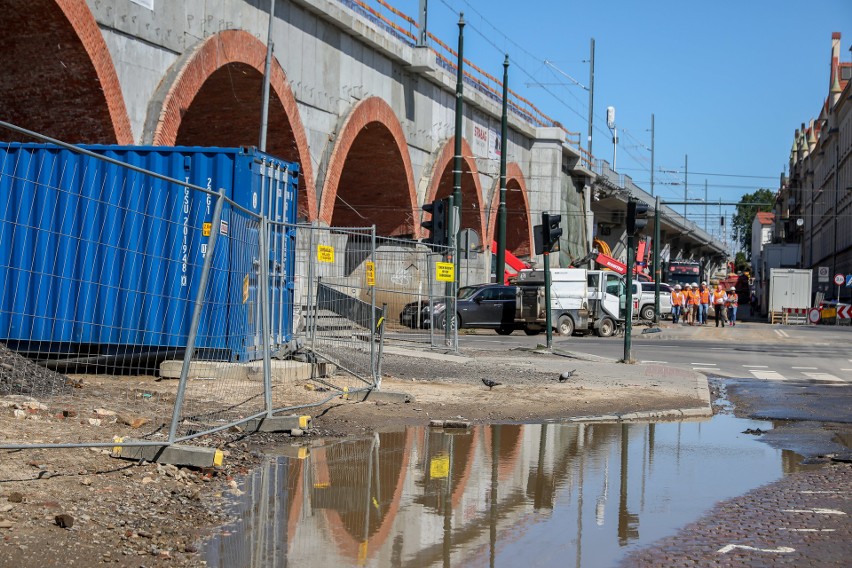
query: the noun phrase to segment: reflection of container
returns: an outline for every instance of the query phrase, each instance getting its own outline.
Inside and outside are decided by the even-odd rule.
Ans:
[[[0,282],[3,286],[0,308],[0,339],[21,350],[60,353],[92,352],[111,354],[181,348],[185,346],[216,200],[214,196],[53,145],[33,144],[0,145]],[[265,195],[273,221],[295,223],[297,166],[251,149],[180,147],[83,146],[88,150],[164,176],[223,193],[246,209],[258,214]],[[197,345],[208,356],[237,360],[254,358],[260,339],[257,294],[259,259],[258,224],[255,217],[225,205]],[[274,343],[287,342],[292,334],[294,239],[292,232],[273,226],[270,244],[270,282]]]

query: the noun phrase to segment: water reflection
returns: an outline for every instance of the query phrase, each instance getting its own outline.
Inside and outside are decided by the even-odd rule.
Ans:
[[[719,416],[708,422],[645,424],[553,424],[480,426],[464,431],[418,428],[378,433],[367,439],[319,442],[308,448],[288,448],[284,456],[271,457],[248,478],[232,505],[235,521],[206,546],[206,559],[212,567],[325,566],[504,566],[508,565],[565,566],[604,566],[614,564],[633,548],[647,545],[695,519],[716,502],[748,491],[798,467],[797,456],[767,446],[740,432],[748,428],[770,429],[770,423]]]

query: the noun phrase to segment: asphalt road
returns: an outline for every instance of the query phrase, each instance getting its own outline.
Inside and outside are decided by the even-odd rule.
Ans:
[[[633,359],[640,362],[665,364],[697,370],[712,376],[736,378],[752,378],[771,381],[797,381],[852,384],[852,329],[823,326],[808,327],[776,326],[760,323],[749,323],[745,333],[730,336],[730,340],[719,340],[711,324],[707,329],[689,329],[689,336],[673,337],[681,330],[667,331],[665,339],[643,334],[640,327],[633,332],[631,354]],[[592,336],[566,338],[556,335],[552,338],[554,348],[586,353],[614,359],[622,359],[624,354],[624,337],[601,338]],[[480,329],[476,334],[458,336],[460,347],[501,350],[517,347],[533,347],[546,341],[545,335],[528,336],[518,331],[509,336],[501,336]],[[707,340],[701,337],[702,332],[707,332]]]

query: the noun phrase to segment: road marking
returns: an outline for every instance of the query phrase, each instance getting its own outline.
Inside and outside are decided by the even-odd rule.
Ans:
[[[827,373],[808,373],[806,372],[802,374],[814,380],[820,381],[835,382],[846,382],[843,379]]]
[[[769,380],[784,381],[785,377],[774,371],[765,370],[749,370],[756,378],[764,380]]]
[[[821,529],[799,528],[793,528],[779,527],[779,530],[784,530],[794,532],[835,532],[837,529]]]
[[[795,367],[791,367],[791,369],[804,370],[816,370],[819,368],[817,367],[801,367],[793,366]]]
[[[717,367],[694,367],[691,369],[695,370],[700,371],[719,371],[721,370]]]
[[[662,364],[666,364],[669,362],[665,361],[646,360],[642,360],[641,363],[651,363]]]
[[[797,513],[810,513],[814,514],[837,515],[841,515],[845,516],[847,514],[844,512],[839,510],[822,508],[813,508],[809,509],[797,509],[783,510],[780,512]]]
[[[777,329],[773,331],[780,337],[788,338],[790,337],[785,331],[778,329]]]
[[[693,362],[692,361],[691,365],[701,365],[712,366],[716,366],[716,364],[711,363]]]
[[[839,370],[844,371],[852,371],[852,368],[842,368]]]
[[[710,350],[729,350],[729,348],[725,347],[711,347]]]
[[[780,547],[773,549],[765,549],[744,545],[729,544],[717,551],[717,553],[724,554],[736,549],[760,552],[779,553],[788,553],[795,552],[795,548],[785,547]]]
[[[760,365],[742,365],[743,367],[751,369],[768,368],[768,366]]]
[[[798,492],[801,494],[843,494],[843,491],[831,490],[803,490]]]

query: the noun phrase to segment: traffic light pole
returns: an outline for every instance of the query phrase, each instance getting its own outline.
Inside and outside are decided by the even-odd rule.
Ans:
[[[623,363],[632,363],[631,350],[632,316],[633,298],[633,274],[635,257],[634,236],[628,233],[627,240],[627,263],[625,311],[625,327],[624,352]]]
[[[457,73],[455,119],[453,172],[453,192],[454,206],[459,208],[458,226],[452,226],[452,235],[455,248],[453,254],[455,261],[455,273],[456,281],[460,281],[460,259],[459,240],[456,236],[461,226],[462,184],[462,158],[463,99],[464,57],[463,53],[464,47],[463,33],[465,24],[462,12],[458,24],[459,31],[457,57]]]
[[[545,310],[546,318],[546,344],[548,350],[552,350],[552,324],[551,301],[551,275],[550,268],[549,251],[545,250],[543,254],[545,277],[545,302],[546,306]]]
[[[661,200],[658,195],[655,199],[653,250],[653,267],[655,286],[655,299],[654,324],[658,323],[660,310],[660,286],[662,270],[661,271],[660,248],[660,237],[661,231],[660,227],[661,205]]]

